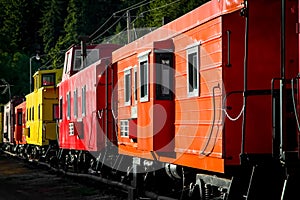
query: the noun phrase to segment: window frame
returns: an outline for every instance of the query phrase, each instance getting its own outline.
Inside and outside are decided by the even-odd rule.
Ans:
[[[59,117],[60,112],[59,114],[60,110],[59,112],[59,104],[53,104],[52,110],[53,112],[52,111],[53,115],[53,119],[54,121],[58,120],[60,116]]]
[[[22,126],[23,120],[23,115],[22,111],[17,111],[17,124],[18,126]]]
[[[130,106],[131,104],[131,86],[132,88],[131,83],[131,71],[132,67],[127,67],[129,68],[124,69],[124,105],[126,106]],[[128,81],[128,85],[127,86],[127,81]],[[128,78],[128,80],[127,79],[125,78]]]
[[[85,62],[85,65],[82,64],[82,58],[81,49],[75,49],[74,54],[74,62],[72,67],[74,71],[79,71],[90,65],[94,63],[100,59],[99,53],[99,49],[87,49],[87,54]],[[88,55],[91,55],[91,52],[97,52],[94,54],[98,56],[94,59],[96,60],[91,60],[89,63],[90,56]]]
[[[200,42],[198,42],[191,45],[186,48],[186,60],[187,80],[187,96],[190,97],[196,97],[200,95]],[[190,82],[195,82],[195,85],[192,86],[192,90],[191,91]],[[195,67],[193,62],[194,62],[193,58],[196,58],[196,64],[197,66]],[[193,55],[191,62],[190,60],[190,56],[191,58],[192,54],[196,54],[195,57]],[[192,73],[194,74],[190,75],[191,72],[190,71],[194,72]],[[192,70],[189,68],[192,67]],[[192,80],[189,79],[192,78]],[[196,80],[193,79],[195,78]]]
[[[86,86],[85,84],[82,88],[82,97],[81,101],[82,109],[82,115],[83,117],[86,116]]]
[[[59,119],[62,120],[63,118],[63,99],[62,95],[59,99]]]
[[[151,51],[152,50],[149,50],[138,54],[139,70],[139,78],[140,98],[140,102],[145,102],[149,101],[149,63],[149,55]],[[145,62],[145,65],[141,65],[142,63],[144,64]],[[143,93],[142,90],[145,89],[145,90]],[[144,68],[143,70],[141,69]],[[143,84],[144,83],[146,84]]]
[[[78,89],[76,88],[73,93],[74,93],[73,96],[74,94],[73,99],[73,104],[74,116],[75,120],[78,116]]]
[[[38,104],[38,120],[42,119],[41,118],[41,109],[40,111],[41,107],[41,104]]]
[[[129,120],[120,120],[120,136],[124,138],[129,138]]]
[[[133,95],[134,105],[136,105],[138,100],[138,91],[137,93],[138,87],[138,76],[137,67],[136,64],[133,68],[133,88],[134,86],[133,90],[134,88]]]
[[[66,98],[67,102],[67,119],[70,120],[71,116],[71,92],[69,92],[71,91],[67,92],[67,100]]]
[[[174,56],[173,52],[163,52],[157,51],[159,52],[155,52],[156,68],[155,66],[156,78],[155,86],[156,90],[156,99],[159,100],[173,100],[174,96],[173,94],[174,90]],[[163,77],[163,72],[166,68],[168,72],[168,82],[165,84],[168,86],[164,86]],[[169,94],[163,94],[163,91],[162,93],[161,88],[162,86],[167,87],[168,93]],[[165,65],[162,63],[160,62],[163,60],[169,60],[169,65]]]
[[[56,79],[56,74],[54,73],[49,73],[45,74],[42,74],[41,79],[41,85],[42,87],[49,86],[55,86],[56,84],[55,85]],[[53,79],[53,83],[51,84],[44,84],[44,77],[46,77],[47,76],[51,76]]]

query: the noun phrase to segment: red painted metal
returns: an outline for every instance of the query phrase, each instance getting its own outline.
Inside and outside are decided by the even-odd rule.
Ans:
[[[14,136],[14,140],[16,144],[26,144],[26,136],[25,136],[23,131],[26,126],[26,101],[23,102],[15,107],[15,117],[14,121],[15,123]]]
[[[74,59],[75,51],[81,48],[74,46],[68,50],[65,57],[71,56],[66,60],[63,75],[63,79],[59,86],[60,109],[63,109],[59,112],[62,114],[59,125],[59,146],[64,149],[71,149],[91,151],[100,151],[106,144],[107,135],[111,136],[112,128],[105,130],[106,117],[105,113],[111,109],[106,107],[105,100],[105,70],[111,71],[110,65],[111,52],[119,47],[116,45],[102,44],[104,45],[90,46],[87,47],[88,50],[92,49],[98,51],[99,59],[92,64],[76,71],[74,69]],[[111,72],[108,72],[108,83],[111,88]],[[111,101],[110,103],[111,98],[108,98],[110,107]]]

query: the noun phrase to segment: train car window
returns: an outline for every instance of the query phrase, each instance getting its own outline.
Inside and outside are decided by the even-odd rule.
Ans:
[[[53,119],[55,122],[58,118],[59,120],[59,105],[57,104],[53,104]]]
[[[34,120],[34,107],[32,107],[32,120]]]
[[[74,59],[74,63],[73,70],[76,71],[80,70],[82,66],[81,61],[81,50],[75,50]]]
[[[159,53],[157,54],[156,55],[156,99],[163,100],[172,100],[173,98],[173,83],[174,79],[173,70],[173,54],[169,53]]]
[[[82,87],[82,116],[85,116],[86,114],[86,86]]]
[[[63,117],[63,97],[60,97],[59,104],[59,110],[60,108],[59,112],[60,110],[59,115],[60,115],[59,118],[60,119],[64,118]]]
[[[77,118],[78,116],[78,91],[76,87],[76,90],[74,92],[74,99],[73,104],[74,102],[73,108],[74,106],[73,110],[74,108],[74,118]]]
[[[70,119],[71,115],[71,95],[69,91],[67,94],[67,119]]]
[[[87,55],[86,59],[85,66],[88,66],[93,63],[99,60],[99,50],[97,49],[87,49]],[[77,50],[75,50],[74,63],[74,68],[73,66],[74,71],[78,71],[82,69],[83,67],[82,63],[82,59],[81,50],[79,49]]]
[[[127,69],[126,69],[124,73],[124,100],[126,106],[131,105],[131,68]]]
[[[67,74],[69,69],[69,64],[71,60],[71,57],[70,52],[67,52],[65,57],[65,61],[64,68],[65,72],[63,73]]]
[[[120,120],[120,133],[121,137],[129,137],[129,121],[127,120]]]
[[[139,69],[140,81],[139,85],[140,91],[140,100],[141,102],[145,102],[149,100],[149,79],[148,62],[148,58],[150,52],[151,52],[150,50],[139,54],[138,56],[139,60]]]
[[[41,119],[40,115],[41,111],[40,113],[41,105],[39,103],[38,108],[38,119],[40,120]]]
[[[40,86],[39,85],[38,76],[35,76],[34,79],[34,90],[37,90]]]
[[[140,86],[141,90],[140,95],[141,93],[140,99],[141,97],[141,102],[148,101],[148,62],[146,61],[140,63]]]
[[[21,126],[22,124],[22,120],[23,122],[22,117],[22,112],[18,112],[17,117],[17,122],[18,126]]]
[[[52,74],[42,74],[42,86],[54,86],[55,84],[55,73],[50,73]]]
[[[136,66],[132,69],[134,69],[134,79],[133,77],[134,85],[133,83],[134,87],[134,97],[135,103],[136,105],[137,99],[137,87],[138,89],[137,84],[137,67]]]
[[[88,49],[87,52],[87,60],[86,58],[87,62],[86,60],[87,66],[88,66],[93,63],[97,61],[98,59],[99,61],[99,50],[97,49]]]
[[[199,43],[193,45],[187,49],[187,85],[188,97],[200,96],[199,95]]]

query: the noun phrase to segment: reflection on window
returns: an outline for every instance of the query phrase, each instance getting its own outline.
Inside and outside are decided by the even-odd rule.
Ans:
[[[140,63],[140,89],[141,87],[140,92],[141,90],[140,94],[141,102],[149,100],[148,99],[148,65],[147,61],[145,61]]]
[[[34,120],[34,107],[32,107],[32,120]]]
[[[136,103],[137,101],[137,87],[138,89],[137,84],[137,69],[135,65],[134,70],[134,99]]]
[[[57,104],[53,104],[53,120],[59,119],[59,105]]]
[[[85,116],[86,114],[86,86],[82,87],[82,116]]]
[[[60,108],[59,112],[60,110],[59,115],[59,119],[62,119],[63,117],[63,99],[64,98],[60,97],[59,104],[59,110]]]
[[[67,119],[70,119],[71,113],[71,96],[69,91],[67,94]]]
[[[85,63],[85,67],[90,65],[98,60],[99,60],[99,50],[97,49],[87,49],[87,55]],[[74,65],[73,69],[76,71],[77,71],[83,68],[82,61],[82,54],[80,49],[76,50],[75,49],[74,61]]]
[[[74,104],[73,106],[74,106],[73,110],[74,108],[74,117],[77,118],[78,114],[78,95],[77,88],[74,92],[74,102],[73,100]]]
[[[41,105],[39,103],[38,108],[38,119],[40,120],[41,119],[40,114],[41,114],[40,109],[41,111]]]
[[[22,124],[22,112],[18,112],[18,113],[17,117],[18,115],[17,123],[20,127]]]
[[[125,86],[124,90],[125,88],[124,95],[125,101],[125,105],[130,105],[131,103],[131,70],[129,69],[125,71],[124,74],[125,78],[124,79],[124,88]]]
[[[162,53],[160,54],[156,54],[156,98],[161,100],[166,99],[167,99],[171,100],[173,97],[172,93],[173,87],[173,62],[173,58],[172,54],[168,53]]]
[[[42,77],[42,86],[51,86],[55,85],[55,75],[54,73],[52,74],[43,74]]]
[[[199,45],[195,46],[194,47],[187,50],[187,84],[188,96],[190,97],[199,95],[199,62],[198,57],[199,59],[199,52],[198,54]]]

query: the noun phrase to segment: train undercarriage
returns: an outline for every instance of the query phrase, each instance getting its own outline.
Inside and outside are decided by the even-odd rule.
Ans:
[[[18,145],[4,144],[1,150],[8,152],[26,160],[45,163],[52,168],[70,175],[86,177],[101,181],[119,187],[128,192],[128,199],[169,199],[212,200],[261,199],[291,199],[297,192],[297,187],[296,180],[300,178],[299,172],[295,170],[300,163],[294,162],[290,162],[289,166],[283,165],[283,163],[272,160],[267,164],[263,164],[259,162],[253,163],[247,163],[235,168],[228,169],[228,175],[210,173],[186,167],[150,160],[122,155],[118,154],[116,148],[99,152],[91,152],[75,150],[59,149],[57,145],[51,145],[44,147],[40,147],[32,145]],[[261,159],[273,159],[267,156]]]

